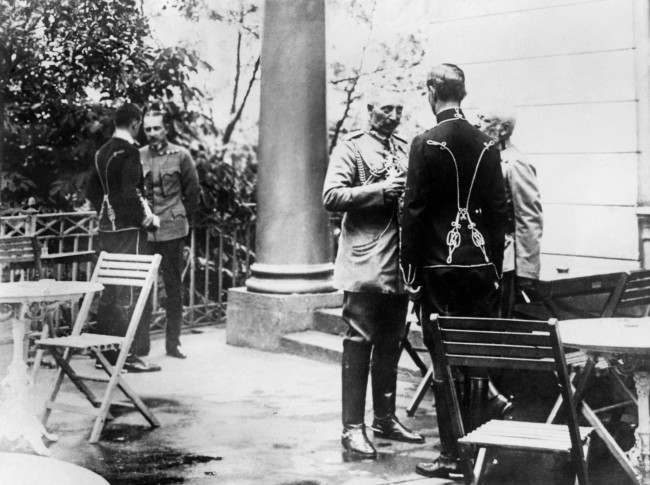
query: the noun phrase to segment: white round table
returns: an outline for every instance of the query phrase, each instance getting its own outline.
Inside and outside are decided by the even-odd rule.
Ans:
[[[43,436],[52,441],[56,440],[56,436],[48,433],[40,422],[29,411],[29,388],[33,384],[27,372],[27,367],[24,360],[23,343],[25,332],[26,315],[31,304],[36,303],[43,305],[76,299],[88,293],[101,291],[104,285],[94,282],[70,281],[58,281],[50,279],[34,281],[26,281],[7,283],[0,283],[0,306],[4,321],[12,321],[13,350],[12,359],[6,376],[0,383],[0,441],[4,439],[19,446],[25,440],[35,452],[46,456],[50,453],[41,440]]]
[[[607,357],[611,365],[618,360],[622,361],[626,369],[633,371],[638,403],[638,427],[636,431],[636,444],[627,454],[637,469],[637,480],[641,483],[650,483],[650,408],[649,404],[650,386],[650,318],[600,318],[567,320],[559,322],[561,339],[564,346],[577,348],[591,355],[601,355]]]
[[[107,485],[110,483],[96,473],[82,467],[56,459],[33,455],[18,453],[0,453],[0,483],[15,485],[67,485],[71,484],[96,485]]]

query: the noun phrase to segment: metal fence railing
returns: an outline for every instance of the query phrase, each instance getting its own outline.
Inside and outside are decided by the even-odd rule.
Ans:
[[[184,325],[190,326],[221,322],[225,314],[227,288],[243,285],[250,272],[250,267],[254,259],[254,223],[252,219],[247,223],[231,229],[205,222],[197,224],[188,236],[185,251],[185,266],[183,272],[184,294]],[[50,277],[59,280],[88,280],[91,275],[95,257],[97,230],[97,217],[94,211],[82,212],[54,213],[23,212],[0,217],[0,237],[36,236],[42,248],[41,259],[43,270],[42,278]],[[162,329],[164,324],[164,286],[160,277],[153,294],[154,314],[152,329]],[[29,277],[28,270],[15,270],[0,267],[0,273],[4,282],[21,278]]]

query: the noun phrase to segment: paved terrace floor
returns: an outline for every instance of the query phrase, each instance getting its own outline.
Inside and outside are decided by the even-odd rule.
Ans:
[[[267,484],[272,485],[369,484],[443,484],[449,481],[423,478],[413,473],[417,461],[433,459],[437,454],[438,437],[431,399],[427,398],[413,419],[404,418],[405,423],[423,433],[428,441],[423,445],[408,445],[376,440],[380,456],[376,462],[344,462],[340,452],[340,368],[337,364],[312,360],[297,356],[229,346],[225,344],[225,329],[210,327],[183,336],[183,349],[190,357],[182,361],[166,357],[163,352],[164,342],[160,338],[154,339],[151,360],[163,366],[162,372],[150,374],[128,374],[128,380],[140,393],[162,423],[161,428],[149,429],[140,415],[130,411],[120,415],[107,426],[98,445],[89,445],[86,440],[91,427],[91,418],[54,411],[49,428],[59,435],[59,441],[49,446],[54,457],[89,468],[115,485],[192,484]],[[509,455],[489,469],[490,483],[534,484],[568,483],[565,464],[535,459],[529,455]],[[601,449],[595,452],[591,465],[595,484],[626,484],[618,468]],[[39,410],[55,371],[44,368],[38,377],[34,391],[34,411]],[[416,382],[399,382],[398,416],[403,417],[405,407],[416,386]],[[77,362],[89,372],[95,372],[90,359],[79,356]],[[81,402],[68,382],[64,387],[65,396]],[[0,362],[4,370],[9,347],[3,345]],[[369,407],[366,421],[372,419]]]

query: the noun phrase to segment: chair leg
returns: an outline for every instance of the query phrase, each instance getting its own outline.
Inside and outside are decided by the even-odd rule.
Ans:
[[[478,452],[476,458],[473,472],[474,474],[474,484],[479,485],[481,478],[486,466],[486,458],[487,448],[481,447]]]
[[[69,377],[71,381],[77,388],[87,399],[94,407],[98,407],[100,403],[94,393],[90,389],[76,373],[69,363],[69,358],[65,359],[56,349],[52,349],[51,353],[56,362],[65,373]]]
[[[133,402],[136,407],[147,421],[149,422],[152,427],[158,427],[161,425],[157,419],[141,399],[127,384],[122,376],[118,376],[118,386],[123,393]]]
[[[472,462],[472,451],[473,447],[465,445],[458,444],[460,462],[462,471],[464,476],[464,480],[466,485],[476,485],[478,478],[474,474],[474,468]]]
[[[421,402],[424,398],[428,389],[432,386],[433,382],[433,369],[434,368],[430,367],[425,375],[421,380],[412,399],[411,403],[408,407],[406,411],[407,416],[412,417],[415,413]]]
[[[65,374],[65,372],[60,365],[57,376],[51,390],[49,400],[50,402],[54,402],[60,390]],[[46,406],[41,420],[43,425],[45,426],[51,414],[52,409]],[[68,348],[64,353],[62,359],[68,362],[70,358],[70,351]]]
[[[110,378],[105,390],[97,416],[95,419],[89,439],[89,443],[98,443],[102,431],[109,412],[111,402],[119,379],[119,375],[122,365],[111,367],[110,364],[100,351],[95,353],[95,354],[106,369],[110,369]]]

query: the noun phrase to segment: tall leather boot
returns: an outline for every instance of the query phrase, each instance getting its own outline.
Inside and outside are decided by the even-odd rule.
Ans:
[[[345,337],[343,343],[342,368],[342,418],[343,430],[341,438],[345,459],[375,459],[377,455],[376,450],[366,435],[364,420],[365,404],[371,349],[371,345],[360,337]]]
[[[489,419],[486,414],[486,410],[488,398],[488,385],[489,379],[486,377],[479,377],[473,376],[469,378],[469,396],[468,401],[467,416],[465,420],[466,433],[471,431],[482,425]]]
[[[396,340],[387,342],[383,342],[374,346],[371,361],[371,372],[374,418],[372,427],[375,437],[410,443],[423,443],[425,440],[423,436],[410,430],[400,423],[395,414],[397,370],[399,358],[401,352],[400,341]]]

